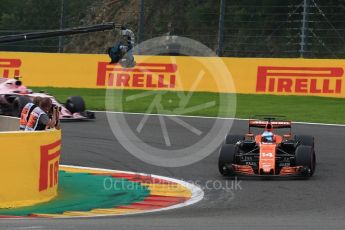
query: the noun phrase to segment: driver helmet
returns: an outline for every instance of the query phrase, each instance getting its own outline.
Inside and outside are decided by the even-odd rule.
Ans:
[[[264,141],[273,142],[273,133],[271,132],[265,131],[262,135],[262,140]]]

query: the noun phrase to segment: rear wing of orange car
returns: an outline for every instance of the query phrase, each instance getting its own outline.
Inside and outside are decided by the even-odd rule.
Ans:
[[[271,121],[253,120],[249,120],[249,127],[264,128],[268,127],[267,126],[267,125],[271,124],[272,128],[276,129],[283,128],[291,128],[291,121]]]
[[[281,116],[263,115],[256,115],[248,121],[248,131],[249,135],[251,132],[251,128],[263,128],[271,130],[276,129],[283,129],[287,128],[290,129],[289,135],[291,135],[292,128],[291,127],[291,121],[285,120],[282,119],[286,117]]]

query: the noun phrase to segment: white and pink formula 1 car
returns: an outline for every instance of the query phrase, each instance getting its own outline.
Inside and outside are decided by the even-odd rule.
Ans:
[[[21,113],[22,108],[29,102],[31,102],[34,98],[38,96],[43,98],[46,97],[50,97],[54,105],[61,108],[60,113],[60,120],[81,120],[94,119],[95,117],[94,112],[88,111],[85,110],[85,103],[83,99],[79,96],[72,96],[68,98],[65,104],[60,103],[52,96],[42,92],[40,93],[34,93],[33,91],[22,85],[22,82],[17,78],[0,78],[0,114],[19,117]]]

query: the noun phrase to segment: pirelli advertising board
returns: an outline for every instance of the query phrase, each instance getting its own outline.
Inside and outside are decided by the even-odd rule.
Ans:
[[[10,208],[28,206],[39,203],[49,201],[57,195],[58,185],[58,174],[60,157],[61,141],[61,131],[57,130],[50,131],[30,132],[0,132],[1,144],[0,177],[1,184],[0,195],[0,208]]]
[[[280,59],[258,58],[226,58],[204,57],[178,57],[156,56],[136,56],[137,64],[135,68],[125,69],[118,65],[110,64],[106,55],[55,54],[35,53],[22,53],[0,52],[0,74],[4,77],[22,76],[25,84],[31,86],[42,86],[84,88],[105,88],[159,90],[186,91],[198,91],[253,94],[300,95],[334,97],[345,97],[344,74],[345,60],[327,59]],[[228,80],[232,86],[217,83],[218,79]],[[219,65],[225,66],[228,71],[219,71]]]

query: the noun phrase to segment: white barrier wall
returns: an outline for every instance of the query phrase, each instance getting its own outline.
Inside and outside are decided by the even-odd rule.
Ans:
[[[19,118],[4,116],[0,116],[0,131],[19,131]]]

